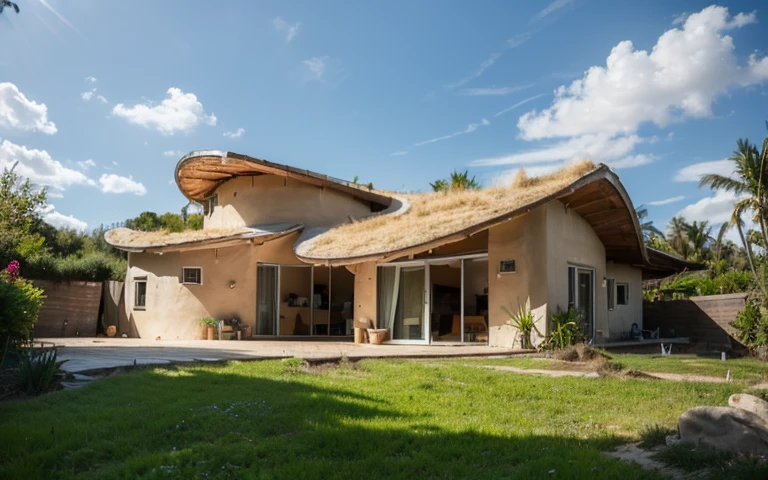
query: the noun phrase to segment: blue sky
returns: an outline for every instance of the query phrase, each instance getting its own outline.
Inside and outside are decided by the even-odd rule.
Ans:
[[[652,219],[662,225],[680,211],[692,220],[724,221],[735,198],[698,189],[698,175],[712,171],[730,173],[726,159],[739,137],[762,140],[768,115],[768,12],[761,12],[762,2],[623,2],[588,0],[528,2],[322,2],[184,1],[18,0],[21,14],[5,9],[0,19],[0,167],[18,162],[17,171],[51,188],[46,217],[53,224],[91,228],[132,217],[145,210],[177,212],[186,203],[172,181],[175,162],[187,151],[203,149],[229,150],[349,179],[356,176],[383,189],[417,191],[454,169],[467,169],[485,184],[503,183],[522,166],[531,174],[551,171],[579,157],[605,162],[617,171],[636,205],[647,204]]]

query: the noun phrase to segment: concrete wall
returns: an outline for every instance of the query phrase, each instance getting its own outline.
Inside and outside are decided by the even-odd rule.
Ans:
[[[571,210],[567,210],[560,201],[552,201],[546,205],[547,241],[547,272],[549,289],[548,296],[548,315],[556,313],[558,307],[564,310],[568,308],[568,266],[586,267],[594,269],[594,296],[595,330],[602,330],[607,337],[609,331],[606,290],[601,284],[606,274],[605,248],[590,225],[579,215]]]
[[[253,333],[256,326],[256,314],[257,262],[288,264],[302,264],[291,251],[297,235],[291,235],[259,246],[248,244],[242,246],[181,252],[167,252],[162,255],[143,253],[130,253],[128,261],[129,265],[126,281],[126,312],[129,322],[129,330],[142,338],[183,339],[202,338],[202,329],[197,322],[201,317],[210,316],[218,319],[238,317],[242,323],[250,325]],[[186,267],[202,267],[202,285],[186,285],[181,283],[182,269]],[[146,307],[141,309],[134,308],[135,280],[146,277],[147,283]],[[234,280],[235,288],[229,288]]]
[[[217,190],[219,204],[204,220],[205,228],[224,228],[288,222],[302,223],[309,226],[332,225],[349,221],[349,215],[357,219],[371,215],[370,206],[350,196],[332,189],[316,187],[300,181],[272,175],[260,175],[248,177],[236,177],[222,184]]]
[[[628,305],[616,305],[613,311],[608,310],[609,333],[605,336],[615,340],[620,340],[623,335],[628,335],[633,323],[637,323],[639,327],[643,328],[642,270],[638,268],[623,264],[616,264],[611,262],[606,265],[606,277],[615,280],[615,284],[626,283],[629,285]]]
[[[354,306],[354,319],[359,320],[365,318],[372,320],[375,326],[377,322],[377,266],[375,262],[368,262],[353,266],[352,270],[355,275],[354,284],[355,291],[354,296],[355,301]]]

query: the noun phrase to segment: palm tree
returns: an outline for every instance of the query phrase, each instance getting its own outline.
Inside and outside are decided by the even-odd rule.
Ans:
[[[768,159],[768,137],[763,141],[762,152],[758,151],[757,146],[750,143],[748,139],[738,139],[737,144],[738,148],[729,159],[733,162],[735,175],[731,177],[715,174],[707,174],[701,178],[700,187],[708,186],[713,190],[722,190],[734,193],[743,198],[735,203],[733,216],[741,218],[742,214],[748,210],[752,211],[754,220],[759,224],[764,246],[768,243],[768,234],[766,218],[768,213],[768,193],[765,188],[768,183],[768,172],[765,167]]]
[[[9,7],[14,9],[17,14],[19,13],[19,8],[17,4],[8,0],[0,0],[0,13],[2,13],[6,7]]]
[[[648,215],[647,208],[641,205],[635,211],[640,225],[640,229],[646,242],[650,241],[655,235],[662,236],[664,235],[658,228],[654,226],[654,222],[651,220],[645,220]]]
[[[710,233],[712,227],[708,226],[708,221],[699,222],[695,221],[688,225],[685,233],[690,247],[690,253],[694,260],[699,261],[703,260],[708,244],[711,239]]]
[[[676,216],[671,219],[667,229],[667,241],[670,246],[677,254],[686,259],[688,259],[690,255],[690,245],[687,233],[690,226],[686,223],[684,218]]]

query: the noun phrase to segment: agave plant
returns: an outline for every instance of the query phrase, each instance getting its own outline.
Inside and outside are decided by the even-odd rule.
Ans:
[[[41,393],[49,389],[54,378],[62,362],[58,362],[56,349],[46,349],[38,351],[24,348],[20,350],[19,359],[19,385],[26,391],[30,393]]]
[[[531,339],[531,333],[535,331],[538,335],[542,335],[536,325],[534,315],[530,307],[530,296],[525,303],[521,303],[518,297],[518,307],[516,311],[512,311],[506,307],[502,307],[505,312],[509,317],[507,324],[513,327],[519,331],[521,336],[521,348],[526,349],[534,348]]]

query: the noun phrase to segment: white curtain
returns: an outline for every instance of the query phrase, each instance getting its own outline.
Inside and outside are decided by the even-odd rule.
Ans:
[[[259,265],[257,268],[257,310],[258,314],[257,323],[257,335],[274,335],[277,312],[277,266],[271,266]]]
[[[377,298],[378,296],[377,306],[378,328],[383,328],[392,329],[394,324],[395,308],[397,300],[397,274],[398,268],[394,267],[378,267],[377,290]]]

